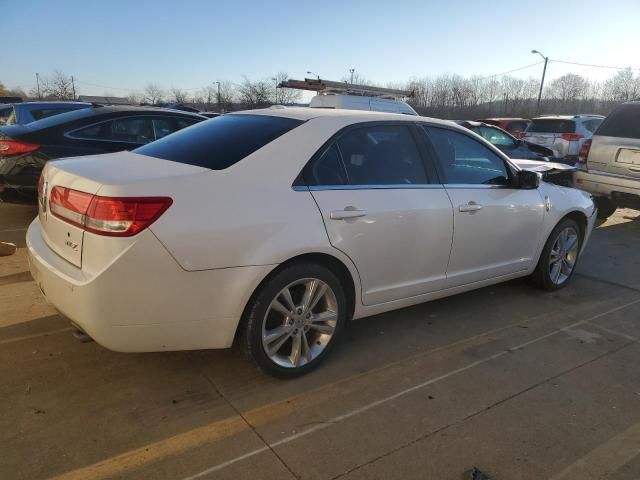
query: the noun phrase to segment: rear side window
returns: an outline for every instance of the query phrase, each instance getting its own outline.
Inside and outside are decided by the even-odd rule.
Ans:
[[[601,124],[595,133],[601,136],[605,136],[640,139],[640,103],[632,103],[622,105],[611,113]]]
[[[220,116],[198,124],[135,150],[135,152],[144,155],[216,170],[222,170],[236,163],[301,124],[302,120],[262,115],[254,115],[235,114]]]
[[[12,124],[11,119],[15,117],[16,116],[12,115],[14,110],[12,106],[6,106],[4,107],[0,107],[0,125],[7,125]]]
[[[30,111],[31,115],[35,121],[50,117],[56,115],[65,113],[71,111],[76,110],[72,108],[68,109],[57,108],[55,109],[48,108],[43,108],[41,109],[35,109]]]
[[[347,178],[345,170],[335,143],[332,143],[317,160],[310,163],[304,170],[303,175],[306,185],[313,186],[326,186],[343,185],[347,184]]]
[[[345,166],[350,185],[378,185],[427,184],[428,182],[421,155],[409,127],[401,125],[391,125],[387,126],[374,126],[359,128],[349,131],[336,141]]]
[[[573,120],[557,119],[535,119],[527,131],[530,132],[555,133],[561,134],[562,133],[575,133],[576,125]]]
[[[146,144],[154,140],[154,135],[152,119],[148,117],[129,117],[103,122],[71,132],[71,137],[80,139],[110,141],[128,143]]]

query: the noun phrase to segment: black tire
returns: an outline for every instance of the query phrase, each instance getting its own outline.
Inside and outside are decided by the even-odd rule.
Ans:
[[[307,262],[290,264],[273,275],[255,292],[245,310],[239,329],[239,345],[244,354],[258,366],[264,372],[277,378],[294,378],[305,374],[316,368],[332,350],[338,340],[347,320],[347,301],[343,286],[337,276],[329,269],[319,264]],[[262,334],[265,317],[271,303],[285,287],[296,281],[311,278],[320,280],[329,286],[335,296],[337,307],[337,319],[333,334],[322,351],[308,363],[297,367],[285,367],[277,364],[269,357],[263,346]]]
[[[573,228],[577,234],[577,239],[578,245],[577,250],[578,256],[583,244],[584,233],[576,221],[566,218],[557,225],[551,233],[547,241],[541,254],[536,268],[530,277],[530,279],[535,286],[546,291],[555,291],[565,287],[571,279],[576,269],[579,256],[576,257],[571,271],[565,280],[560,283],[555,283],[551,277],[550,266],[551,252],[560,233],[564,230],[569,227]]]
[[[605,220],[611,216],[617,210],[617,206],[609,199],[605,197],[595,197],[594,202],[598,208],[597,215],[598,220]]]

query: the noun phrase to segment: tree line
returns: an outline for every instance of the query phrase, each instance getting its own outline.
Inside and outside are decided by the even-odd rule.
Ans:
[[[478,76],[465,77],[454,74],[444,74],[436,77],[414,78],[405,83],[394,83],[383,86],[413,91],[414,95],[407,101],[421,114],[443,118],[478,118],[490,116],[514,116],[531,117],[537,114],[537,99],[539,88],[539,80],[532,77],[525,79],[507,75],[485,78]],[[131,92],[126,96],[131,104],[147,104],[154,105],[166,103],[193,104],[202,109],[227,111],[265,107],[274,104],[293,104],[300,101],[302,93],[298,90],[275,87],[282,81],[288,78],[287,72],[280,72],[273,77],[255,80],[245,77],[238,83],[227,81],[216,82],[201,88],[187,90],[175,87],[165,90],[155,83],[149,83],[140,91]],[[640,77],[629,68],[617,72],[605,81],[597,82],[573,73],[564,75],[546,83],[543,91],[540,113],[555,113],[562,114],[593,113],[606,114],[618,103],[640,98]],[[72,77],[59,71],[47,76],[39,75],[39,90],[33,87],[28,94],[21,89],[7,89],[0,82],[0,95],[20,96],[24,98],[54,100],[74,100],[81,92]],[[351,73],[340,79],[348,83],[375,85],[357,73]],[[106,90],[103,96],[118,96]]]

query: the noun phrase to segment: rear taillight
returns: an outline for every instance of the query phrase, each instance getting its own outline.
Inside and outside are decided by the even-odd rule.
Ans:
[[[40,147],[40,145],[12,140],[0,140],[0,156],[5,156],[28,153],[38,150]]]
[[[517,131],[519,132],[512,132],[512,135],[517,138],[520,139],[524,138],[526,132],[522,131]]]
[[[94,195],[63,187],[56,186],[52,190],[49,199],[49,208],[52,214],[65,221],[93,233],[110,236],[133,236],[148,227],[164,213],[172,205],[172,199],[167,197],[106,197]]]
[[[591,139],[587,139],[582,145],[578,154],[578,158],[579,162],[586,163],[588,158],[588,156],[592,142],[592,140]]]
[[[577,141],[581,139],[582,137],[582,135],[581,134],[569,133],[562,133],[561,136],[562,139],[568,141]]]

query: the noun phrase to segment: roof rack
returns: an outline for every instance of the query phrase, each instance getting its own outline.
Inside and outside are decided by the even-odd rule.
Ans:
[[[281,82],[277,87],[314,91],[320,94],[344,94],[383,98],[394,99],[405,97],[413,97],[414,91],[394,89],[352,84],[345,82],[339,82],[320,79],[312,79],[306,78],[302,80],[289,79]]]

